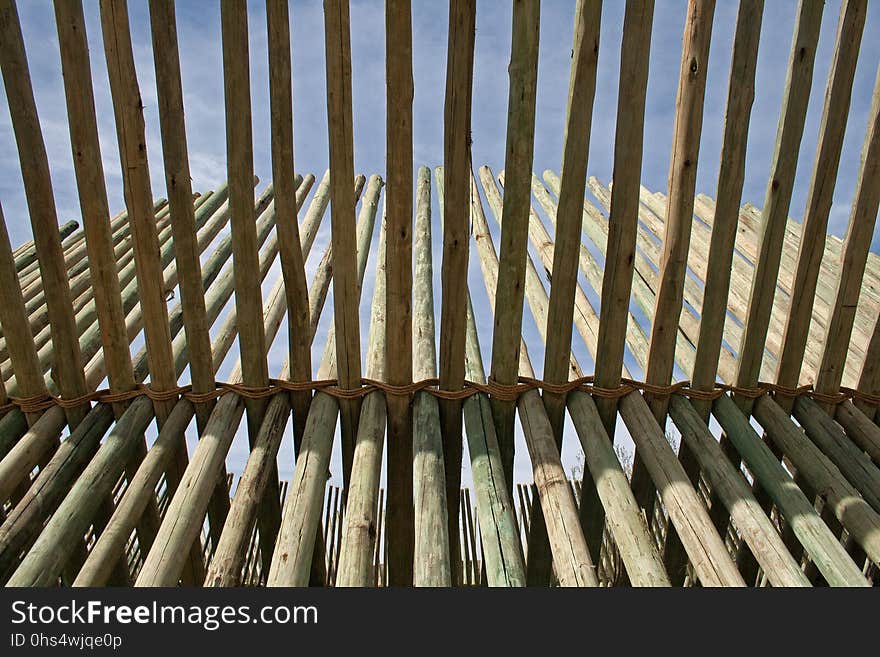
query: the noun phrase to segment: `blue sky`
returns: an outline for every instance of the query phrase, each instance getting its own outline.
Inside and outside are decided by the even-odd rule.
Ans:
[[[226,178],[223,90],[219,3],[212,1],[180,1],[177,8],[191,166],[196,191],[214,188]],[[29,0],[18,3],[36,96],[48,151],[60,221],[77,217],[78,209],[53,13],[49,0]],[[507,66],[510,50],[511,12],[508,1],[485,0],[478,3],[473,104],[473,163],[490,165],[497,174],[503,167],[507,102]],[[322,5],[316,0],[292,3],[292,24],[296,168],[320,177],[328,164]],[[355,150],[356,171],[385,174],[384,5],[380,2],[353,1],[351,8]],[[743,201],[763,204],[796,11],[794,0],[768,0],[765,7]],[[665,192],[686,4],[685,0],[657,0],[654,17],[642,180],[652,190]],[[416,165],[442,165],[443,113],[447,35],[447,3],[413,1],[415,103],[414,156]],[[545,0],[542,6],[534,171],[559,168],[569,70],[574,1]],[[830,223],[830,232],[843,237],[852,198],[874,80],[880,55],[880,10],[872,4],[869,8]],[[738,3],[721,0],[716,7],[696,190],[715,196],[732,41]],[[621,35],[624,6],[621,0],[605,0],[602,15],[598,79],[588,171],[607,184],[612,168]],[[800,220],[805,205],[839,12],[839,0],[826,2],[808,115],[790,214]],[[117,145],[96,1],[85,2],[103,155],[112,212],[124,208]],[[249,2],[255,171],[265,183],[271,177],[265,11],[261,2]],[[144,103],[154,196],[165,196],[148,12],[145,0],[129,0],[137,69]],[[4,92],[0,91],[0,198],[14,245],[31,238],[18,162]],[[481,327],[491,328],[481,276],[475,260],[471,268],[471,288]],[[540,342],[531,315],[525,310],[524,329],[537,371],[542,370]],[[310,276],[329,238],[329,219],[318,237],[309,265]],[[281,367],[284,326],[269,358],[273,375]],[[363,332],[366,337],[372,286],[368,281],[363,292]],[[316,368],[329,320],[327,309],[314,345]],[[488,364],[491,337],[481,329],[483,353]],[[575,440],[567,440],[566,461],[571,464],[577,450]],[[575,344],[575,352],[588,369],[591,363],[582,345]],[[229,464],[242,462],[241,441],[237,441]],[[528,479],[528,467],[518,459],[518,475]],[[878,250],[880,239],[875,232],[872,248]],[[374,263],[371,259],[366,281],[371,280]],[[434,271],[439,278],[439,247]],[[277,269],[267,277],[267,290]]]

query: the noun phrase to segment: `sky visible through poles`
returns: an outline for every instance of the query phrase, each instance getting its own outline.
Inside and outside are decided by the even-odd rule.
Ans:
[[[189,151],[194,191],[214,189],[227,177],[219,2],[180,0],[177,8]],[[36,99],[48,152],[60,222],[78,218],[79,212],[52,3],[47,0],[29,0],[18,3]],[[478,1],[473,101],[473,164],[488,164],[497,176],[504,164],[511,26],[511,4],[500,0]],[[291,5],[293,65],[295,155],[296,171],[322,177],[328,161],[322,2],[309,0]],[[750,126],[743,201],[762,206],[778,120],[797,5],[795,0],[767,1],[759,50],[756,96]],[[366,175],[385,172],[384,3],[351,0],[355,170]],[[642,183],[653,191],[666,191],[686,0],[656,0],[647,100]],[[413,1],[414,164],[432,167],[442,164],[448,6],[444,2]],[[545,0],[542,7],[534,172],[560,169],[571,51],[574,2]],[[847,128],[828,231],[842,238],[846,230],[880,50],[880,8],[869,5]],[[719,2],[715,11],[697,183],[697,192],[715,196],[737,2]],[[624,2],[606,0],[603,7],[597,87],[588,171],[607,185],[611,178]],[[830,0],[825,7],[810,101],[790,213],[799,222],[803,216],[819,130],[823,99],[835,41],[840,1]],[[146,122],[148,150],[154,196],[166,196],[147,1],[129,0],[131,29]],[[112,213],[124,208],[117,142],[96,2],[88,1],[85,8],[103,159]],[[271,178],[268,68],[265,6],[252,0],[249,11],[255,169],[263,187]],[[0,86],[0,196],[13,247],[32,238],[5,92]],[[472,251],[469,275],[484,359],[488,367],[491,345],[491,315],[476,253]],[[375,234],[361,301],[362,343],[368,330],[377,242]],[[522,328],[537,373],[543,370],[543,350],[533,317],[526,308]],[[436,312],[439,320],[440,222],[435,187],[433,197]],[[328,213],[306,265],[309,282],[330,238]],[[313,363],[316,370],[332,318],[332,300],[328,299],[313,347]],[[285,321],[269,353],[270,376],[279,374],[287,343]],[[230,471],[240,473],[247,458],[247,439],[240,431],[226,463]],[[567,470],[577,465],[580,447],[569,425],[562,456]],[[518,438],[516,480],[531,481],[531,472],[522,436]],[[289,434],[279,453],[279,475],[290,477],[292,462]],[[593,362],[576,333],[572,349],[587,373]],[[234,347],[217,377],[225,381],[238,353]],[[332,467],[333,483],[342,482],[337,443]],[[265,296],[281,271],[277,261],[263,286]],[[497,247],[500,233],[484,200],[484,206]],[[589,298],[598,307],[598,297],[580,277]],[[875,232],[871,250],[880,252],[880,233]],[[140,335],[131,348],[134,354],[144,343]],[[466,457],[464,481],[471,479]],[[234,303],[231,299],[217,325]]]

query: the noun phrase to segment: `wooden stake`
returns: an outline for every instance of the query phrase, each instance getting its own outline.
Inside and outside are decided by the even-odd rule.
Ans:
[[[294,167],[293,122],[289,14],[288,4],[280,0],[268,0],[266,6],[269,46],[270,100],[272,119],[272,149],[273,177],[276,182],[276,228],[278,234],[288,313],[288,346],[290,354],[289,374],[292,381],[308,381],[311,376],[310,339],[307,331],[308,319],[308,288],[306,280],[293,185]],[[293,410],[295,445],[299,444],[304,429],[311,396],[308,392],[289,395]]]
[[[387,102],[386,127],[388,189],[386,193],[388,254],[387,269],[387,340],[394,348],[386,351],[385,375],[391,385],[407,385],[412,382],[413,372],[413,311],[412,231],[413,227],[413,136],[412,12],[410,0],[388,0],[385,7],[386,41],[386,84]],[[413,416],[409,397],[389,395],[386,399],[388,414],[388,525],[391,569],[400,575],[402,584],[406,578],[412,579],[415,544],[415,526],[413,486]],[[442,543],[437,546],[441,553],[446,549]],[[432,550],[436,543],[431,535]]]
[[[492,336],[491,378],[499,384],[514,385],[518,375],[529,219],[530,177],[533,164],[538,50],[540,26],[540,0],[521,0],[513,4],[512,46],[508,71],[510,79],[509,85],[505,169],[509,176],[508,190],[503,201],[503,220],[500,244],[498,283],[495,293],[499,312],[495,315]],[[515,403],[492,399],[492,405],[497,437],[505,465],[505,479],[513,485]]]
[[[465,365],[466,319],[465,292],[468,272],[469,212],[471,185],[471,103],[472,95],[476,6],[472,0],[450,0],[444,123],[444,170],[450,172],[449,184],[445,188],[445,200],[443,212],[443,253],[441,265],[441,311],[439,349],[439,376],[441,389],[456,390],[463,386]],[[447,402],[440,405],[445,470],[447,479],[446,493],[450,543],[450,559],[453,569],[453,583],[457,585],[461,580],[457,541],[451,538],[458,536],[460,474],[462,458],[462,408],[459,402]]]
[[[345,389],[358,387],[361,382],[360,345],[358,306],[359,293],[356,272],[356,252],[355,233],[351,230],[355,220],[355,205],[349,186],[354,173],[353,152],[351,56],[348,0],[324,0],[327,75],[327,101],[330,154],[331,222],[334,259],[333,291],[335,336],[337,341],[338,377],[339,385]],[[340,404],[341,412],[343,475],[345,486],[349,483],[360,404],[360,400],[347,400]]]

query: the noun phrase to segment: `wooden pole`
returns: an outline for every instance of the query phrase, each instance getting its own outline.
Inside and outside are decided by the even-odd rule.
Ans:
[[[834,516],[858,542],[872,561],[876,563],[880,562],[880,516],[843,475],[835,464],[811,440],[805,440],[802,432],[783,409],[773,400],[766,396],[757,400],[754,407],[755,416],[777,447],[792,461],[798,473],[814,490],[819,491],[825,503],[829,505]]]
[[[171,210],[173,242],[182,300],[183,319],[188,348],[190,372],[193,392],[199,394],[212,391],[214,387],[211,350],[199,253],[196,220],[192,202],[192,191],[184,116],[184,108],[175,12],[173,2],[166,0],[151,0],[150,5],[151,26],[167,191]],[[204,427],[214,403],[199,404],[196,411],[200,429]]]
[[[446,479],[438,400],[427,392],[423,391],[416,394],[413,411],[413,505],[415,514],[414,586],[451,586],[452,582],[447,514]],[[416,225],[416,261],[412,331],[414,342],[411,367],[416,380],[437,378],[437,364],[433,285],[433,267],[431,213],[431,184],[430,169],[420,166],[418,173]]]
[[[803,132],[811,86],[814,62],[824,2],[815,0],[801,0],[793,39],[781,114],[779,121],[773,159],[761,220],[760,244],[738,360],[737,386],[749,388],[754,386],[758,381],[776,287],[767,283],[777,279],[787,216],[794,182],[799,148]],[[734,397],[743,412],[750,412],[752,401],[742,397]]]
[[[861,448],[848,438],[846,434],[830,415],[823,410],[820,405],[808,397],[802,396],[797,399],[794,408],[794,415],[806,434],[826,457],[832,461],[846,478],[858,490],[861,495],[876,511],[880,511],[880,469],[872,463],[871,458],[863,452]]]
[[[189,424],[195,411],[191,403],[179,402],[138,471],[130,481],[125,493],[107,527],[98,539],[75,581],[74,585],[91,586],[104,584],[111,564],[120,556],[134,523],[144,509],[146,501],[155,489],[173,454],[173,445]],[[205,268],[207,322],[213,325],[232,292],[234,286],[230,270],[218,279],[212,272],[222,262]],[[232,345],[232,340],[226,337],[230,333],[234,334],[235,323],[226,322],[219,330],[213,348],[212,373],[216,373]],[[216,507],[218,493],[215,486],[214,499],[208,508],[212,539],[217,545],[227,512]],[[186,365],[185,352],[186,342],[185,335],[179,334],[174,342],[175,354],[181,354],[175,361],[179,373]],[[270,245],[264,250],[261,260],[261,276],[266,274],[278,251]],[[321,214],[309,213],[312,222],[320,224]],[[229,506],[225,483],[225,475],[221,475],[224,485],[221,494]],[[318,229],[311,225],[304,225],[312,234]],[[300,204],[304,201],[305,193],[300,193],[298,200]],[[175,491],[169,487],[169,496]],[[271,226],[270,222],[264,222],[264,226]],[[226,259],[231,255],[227,249]]]
[[[27,201],[51,329],[54,357],[53,372],[61,393],[65,398],[77,398],[87,393],[76,334],[74,316],[70,300],[70,290],[65,268],[53,192],[45,146],[40,127],[17,10],[12,0],[3,0],[0,4],[0,63],[20,160]],[[89,404],[66,410],[69,425],[73,428],[84,418],[89,409]]]
[[[240,585],[246,542],[252,533],[260,501],[264,498],[271,475],[276,471],[275,461],[291,410],[289,398],[282,393],[270,399],[264,419],[241,478],[221,535],[217,542],[212,561],[205,579],[205,586],[233,586]],[[308,335],[307,347],[311,348],[328,288],[318,281],[329,280],[332,271],[331,260],[323,260],[315,277],[314,294],[307,291],[309,306],[306,310],[309,320],[304,329]],[[313,242],[301,247],[299,259],[303,263],[307,258]],[[290,376],[290,359],[282,367],[281,378]],[[284,308],[290,313],[289,308],[285,303]],[[275,321],[281,321],[279,315]]]
[[[790,306],[785,325],[776,378],[777,384],[796,388],[800,378],[814,306],[821,262],[824,252],[826,234],[850,104],[858,54],[866,18],[867,4],[866,0],[848,0],[841,4],[837,38],[826,94],[814,167],[807,198],[797,259],[797,265],[792,286]],[[785,411],[791,411],[794,399],[778,395],[777,399]],[[846,357],[846,344],[840,359],[841,369]]]
[[[284,276],[287,300],[288,344],[290,355],[289,375],[293,381],[308,381],[311,376],[311,353],[307,330],[308,322],[308,294],[295,200],[295,191],[292,185],[294,174],[294,154],[289,11],[287,2],[280,0],[267,0],[266,7],[269,44],[270,98],[272,129],[272,149],[273,177],[276,184],[276,229],[278,233],[282,271]],[[298,447],[305,425],[311,396],[308,392],[289,395],[293,411],[294,443]]]
[[[43,378],[32,336],[29,329],[23,300],[15,269],[15,264],[4,217],[0,207],[0,320],[9,348],[19,395],[26,397],[42,395],[47,393],[47,388]],[[27,426],[33,426],[42,413],[32,413],[27,416]],[[0,495],[0,499],[5,500],[5,495]]]
[[[100,3],[101,22],[116,124],[126,205],[132,229],[139,301],[142,312],[150,373],[150,385],[154,390],[163,391],[176,386],[172,348],[156,225],[152,210],[153,204],[146,148],[144,117],[132,49],[126,0],[105,0]],[[173,409],[174,400],[154,403],[159,428]],[[180,449],[185,451],[185,443],[181,440]]]
[[[55,10],[71,137],[71,142],[91,276],[91,286],[93,291],[103,352],[111,391],[117,393],[134,389],[135,383],[125,327],[125,316],[122,304],[113,248],[109,208],[106,192],[98,134],[85,23],[81,4],[76,2],[55,2]],[[124,404],[116,408],[117,419],[125,408]],[[191,192],[186,203],[192,206]]]
[[[499,311],[494,318],[492,341],[491,379],[502,385],[515,385],[518,376],[529,216],[530,180],[533,161],[540,19],[540,0],[520,0],[513,3],[513,16],[511,54],[508,68],[509,84],[505,169],[509,176],[508,190],[503,201],[503,226],[501,230],[498,284],[495,294]],[[505,464],[505,477],[509,485],[513,483],[515,403],[492,398],[492,405],[497,437]]]
[[[627,3],[624,21],[621,55],[613,178],[615,183],[609,218],[609,233],[601,295],[601,313],[595,369],[595,385],[614,389],[620,382],[624,351],[628,309],[633,276],[633,265],[638,218],[638,185],[641,173],[646,88],[654,6],[653,0]],[[617,417],[616,402],[599,400],[598,408],[608,435],[613,437]],[[582,505],[581,518],[589,510]],[[586,479],[583,483],[585,488],[591,485]]]
[[[838,391],[847,361],[847,345],[851,342],[856,310],[862,289],[871,239],[873,235],[880,201],[880,68],[878,68],[868,120],[868,128],[861,156],[861,163],[856,182],[856,190],[840,261],[840,271],[834,305],[827,324],[821,362],[814,387],[818,392],[826,394]]]
[[[867,582],[844,549],[819,516],[811,501],[807,499],[778,459],[764,442],[731,398],[725,394],[713,403],[713,414],[761,486],[771,498],[812,560],[831,586],[865,586]]]
[[[564,472],[559,451],[539,393],[533,389],[520,395],[517,405],[526,442],[532,462],[535,482],[545,520],[555,572],[561,586],[598,586],[598,581],[583,534],[579,529],[576,504]],[[472,182],[472,210],[473,234],[490,303],[494,313],[498,270],[497,256],[474,182]],[[520,351],[520,371],[525,376],[534,377],[525,342],[521,340]],[[529,576],[527,581],[531,585],[533,581]]]
[[[249,182],[253,177],[253,148],[249,69],[247,5],[245,1],[231,0],[221,4],[226,114],[227,162],[232,214],[233,251],[239,348],[242,360],[242,381],[246,386],[265,387],[269,382],[266,355],[267,343],[261,315],[261,292],[258,273],[259,258]],[[263,569],[268,569],[272,549],[280,520],[277,472],[268,485],[260,514],[259,531]],[[245,399],[249,441],[253,448],[267,405],[266,400]]]
[[[285,501],[281,525],[266,582],[267,586],[303,586],[308,583],[316,539],[316,533],[320,522],[321,502],[326,484],[335,427],[340,406],[333,396],[318,392],[312,402],[303,441]],[[356,272],[359,293],[365,272],[376,211],[376,205],[382,180],[374,174],[370,179],[366,198],[362,205],[357,228],[357,267]],[[333,378],[336,371],[335,328],[331,326],[317,378]]]
[[[526,580],[524,556],[517,526],[511,492],[512,486],[507,484],[500,447],[496,436],[490,401],[487,395],[479,394],[468,398],[463,403],[463,415],[470,456],[478,513],[482,518],[492,518],[493,522],[484,522],[481,527],[488,586],[525,586]],[[468,380],[485,383],[486,378],[472,306],[468,292],[466,351],[466,375]],[[441,216],[444,210],[443,170],[439,167],[435,172]],[[418,241],[429,240],[430,224],[426,221],[417,223]],[[450,553],[454,548],[457,538],[450,537]]]
[[[338,585],[343,586],[372,586],[371,564],[376,538],[375,531],[377,506],[387,414],[385,395],[382,391],[373,391],[364,399],[359,420],[350,481],[345,503],[345,516],[338,561]],[[386,379],[386,295],[388,222],[386,217],[380,232],[365,369],[367,377],[378,380]],[[391,562],[392,571],[399,564],[396,560]]]
[[[338,377],[339,384],[343,389],[357,388],[361,382],[360,346],[355,232],[351,229],[355,222],[355,204],[349,187],[354,171],[353,150],[351,56],[348,0],[324,0],[327,76],[327,107],[328,115],[331,204],[331,239],[333,244],[334,264],[333,288],[335,336],[337,343]],[[361,400],[345,400],[340,402],[344,485],[349,482]]]
[[[387,265],[387,340],[394,348],[386,351],[385,376],[391,385],[409,385],[413,379],[413,289],[412,234],[413,224],[413,135],[412,13],[410,0],[389,0],[385,4],[386,48],[386,99],[387,189],[386,193],[388,254]],[[413,487],[413,415],[409,396],[387,395],[388,425],[388,505],[389,559],[392,569],[404,577],[411,577],[415,547],[415,525]]]
[[[471,150],[471,108],[473,77],[476,4],[471,0],[450,0],[444,121],[444,170],[449,172],[449,181],[445,188],[443,218],[443,254],[441,264],[441,309],[439,351],[439,377],[441,390],[459,390],[464,383],[466,330],[466,306],[464,292],[466,288],[468,263]],[[452,538],[459,536],[459,496],[462,455],[462,407],[460,402],[448,401],[440,405],[446,478],[450,548],[450,559],[453,569],[453,584],[458,585],[461,580],[458,542]]]
[[[684,282],[686,278],[702,122],[710,43],[715,5],[715,0],[690,0],[685,25],[668,182],[669,195],[665,218],[666,230],[663,241],[663,257],[659,272],[649,354],[645,375],[647,383],[667,386],[672,379],[679,320],[682,310]],[[634,457],[631,483],[636,499],[652,515],[656,494],[637,448]],[[664,559],[673,584],[680,584],[684,578],[685,550],[673,525],[667,533]],[[668,396],[646,394],[646,399],[661,429],[665,431]],[[695,484],[698,476],[692,465],[689,474]],[[685,463],[694,461],[689,453],[684,452]]]
[[[682,443],[687,445],[697,461],[717,498],[730,512],[740,536],[747,543],[773,586],[810,586],[809,580],[804,576],[799,564],[788,551],[774,526],[763,510],[742,476],[731,464],[702,418],[689,401],[678,395],[670,397],[670,414],[682,436]]]
[[[696,575],[704,586],[746,586],[730,557],[724,544],[709,518],[708,513],[643,397],[636,391],[622,398],[620,402],[621,414],[637,449],[642,451],[644,465],[659,492],[671,521],[670,526],[674,525],[689,557]]]
[[[601,3],[593,0],[576,4],[573,51],[566,114],[566,121],[561,171],[562,178],[556,222],[556,237],[553,259],[554,267],[546,323],[546,343],[543,378],[550,383],[565,383],[569,380],[572,330],[580,246],[581,220],[598,62]],[[531,584],[543,584],[551,579],[551,561],[542,519],[539,512],[531,521],[529,578]],[[542,396],[558,447],[561,451],[565,416],[566,396],[544,392]],[[531,186],[531,171],[522,179],[526,196]],[[505,199],[511,191],[509,176],[505,188]],[[601,523],[593,529],[601,533]],[[598,554],[593,554],[594,561],[598,561]]]
[[[717,186],[717,198],[707,259],[713,266],[707,268],[691,386],[706,391],[714,389],[722,350],[722,341],[726,334],[727,311],[731,288],[731,277],[745,169],[746,149],[749,123],[755,92],[755,79],[764,0],[741,0],[734,38],[720,165]],[[723,503],[712,486],[710,516],[718,532],[726,532],[729,505]],[[680,458],[691,478],[696,470],[689,441],[683,441],[680,450]],[[692,400],[693,407],[707,423],[712,407],[711,402]],[[730,443],[722,438],[720,448],[736,464],[739,460]]]

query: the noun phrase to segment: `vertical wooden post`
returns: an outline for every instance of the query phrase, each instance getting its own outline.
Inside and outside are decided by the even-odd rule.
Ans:
[[[132,48],[126,0],[101,0],[100,9],[105,50],[116,123],[126,204],[132,229],[139,302],[142,309],[150,370],[151,387],[159,392],[176,386],[171,341],[156,226],[152,210],[153,204],[145,141],[145,125]],[[172,401],[155,403],[157,421],[161,427],[174,405]]]
[[[715,210],[707,262],[712,264],[707,270],[691,386],[699,390],[710,390],[714,388],[717,374],[730,289],[731,273],[745,170],[745,163],[749,121],[755,93],[755,78],[764,0],[741,0],[738,13],[733,45],[726,111]],[[693,400],[693,405],[707,422],[711,409],[711,403]]]
[[[134,389],[135,383],[125,328],[125,314],[123,308],[113,249],[109,209],[99,142],[91,75],[91,69],[82,6],[79,2],[55,2],[55,10],[70,129],[72,149],[93,290],[104,356],[111,392],[122,392]],[[117,417],[126,405],[122,404],[117,409]],[[192,207],[192,195],[186,201]]]
[[[328,116],[331,204],[331,238],[333,246],[334,267],[333,284],[335,337],[337,343],[338,375],[339,385],[345,389],[358,387],[361,383],[360,346],[355,231],[355,204],[350,187],[354,173],[350,29],[349,6],[348,0],[324,0],[327,77],[327,106]],[[346,487],[349,480],[360,406],[360,400],[344,400],[340,405],[342,436],[343,477]]]
[[[289,12],[288,3],[283,0],[267,0],[266,5],[269,56],[272,157],[273,175],[276,191],[275,203],[276,223],[287,300],[288,344],[290,362],[289,375],[293,381],[308,381],[311,377],[311,358],[309,333],[308,292],[298,223],[294,183],[294,151]],[[304,392],[289,395],[293,411],[294,444],[298,447],[305,425],[311,394]]]
[[[472,0],[450,0],[446,88],[444,116],[444,170],[449,174],[445,184],[445,198],[443,214],[443,253],[441,265],[441,312],[439,350],[439,377],[441,390],[459,390],[464,383],[466,328],[466,291],[468,261],[470,196],[471,192],[471,101],[472,97],[476,3]],[[460,402],[446,401],[440,407],[447,483],[447,496],[450,545],[450,560],[453,567],[453,583],[457,585],[461,580],[458,541],[453,538],[459,536],[459,496],[462,455],[462,406]]]
[[[63,398],[78,398],[87,392],[63,255],[56,210],[46,152],[38,117],[17,10],[13,0],[1,0],[0,5],[0,63],[20,160],[27,201],[51,329],[53,348],[53,373]],[[65,411],[72,429],[84,418],[89,406],[85,404]]]
[[[551,383],[565,383],[569,380],[572,331],[579,256],[581,243],[581,221],[598,62],[601,1],[591,0],[578,3],[575,16],[573,54],[566,111],[566,122],[561,172],[562,178],[556,222],[556,236],[553,260],[554,264],[547,319],[544,379]],[[532,517],[529,550],[530,557],[528,573],[530,584],[546,584],[551,578],[551,564],[542,513],[538,510]],[[561,450],[565,416],[566,396],[544,392],[543,399],[559,450]],[[510,174],[506,169],[505,200],[510,193]],[[601,536],[602,522],[588,529]],[[531,189],[531,171],[523,183],[526,189]],[[597,549],[591,555],[596,563],[600,560]],[[587,541],[593,546],[599,541]]]
[[[601,307],[595,377],[597,386],[613,388],[619,385],[623,360],[627,318],[632,282],[635,245],[638,222],[638,198],[641,170],[646,90],[654,4],[653,0],[642,0],[626,4],[621,55],[619,93],[613,177],[614,189],[611,199],[608,242],[601,295]],[[616,420],[616,402],[599,400],[598,407],[609,436],[613,437]],[[586,509],[582,508],[582,522]]]
[[[503,204],[503,220],[501,233],[498,284],[495,294],[499,311],[494,317],[492,339],[491,379],[502,385],[514,385],[518,378],[529,218],[530,181],[533,163],[540,17],[540,0],[519,0],[513,3],[513,16],[511,54],[508,68],[509,84],[505,166],[508,182]],[[515,402],[491,399],[498,439],[505,465],[505,478],[510,486],[513,481]],[[447,166],[451,182],[452,170]]]
[[[192,189],[188,155],[177,31],[174,5],[171,0],[150,0],[151,29],[153,46],[166,183],[169,200],[174,248],[182,300],[181,304],[188,349],[193,392],[204,393],[214,389],[211,348],[205,304],[205,295],[199,258],[196,220],[192,199]],[[195,413],[203,429],[214,403],[210,402],[198,406]]]
[[[495,430],[489,395],[479,394],[467,398],[463,403],[463,416],[471,462],[478,511],[483,518],[492,518],[494,522],[481,524],[487,582],[489,586],[526,586],[526,575],[523,549],[517,528],[511,488],[505,477],[502,457]],[[471,300],[468,292],[466,351],[466,375],[469,380],[485,384],[486,378]],[[424,240],[430,241],[430,222],[417,218],[417,253],[422,253],[418,244]],[[439,166],[435,172],[437,181],[438,201],[442,217],[444,208],[443,170]],[[449,543],[458,542],[458,537],[449,537]]]
[[[221,3],[226,119],[227,161],[232,221],[235,297],[239,328],[239,348],[242,360],[242,382],[247,386],[264,387],[269,383],[266,355],[266,339],[261,310],[261,292],[259,276],[259,258],[253,210],[251,183],[253,176],[253,150],[249,66],[247,5],[244,0],[229,0]],[[260,515],[259,528],[262,561],[264,570],[269,566],[272,548],[280,521],[280,502],[277,494],[277,474],[274,482],[267,487]],[[252,446],[256,440],[267,404],[266,400],[245,399],[249,440]]]
[[[387,186],[385,199],[387,216],[387,342],[394,347],[385,351],[385,375],[391,385],[406,385],[412,382],[413,371],[412,348],[412,281],[413,173],[413,120],[412,109],[414,90],[412,68],[412,17],[410,0],[389,0],[385,3],[386,47],[386,138]],[[388,425],[388,524],[390,553],[388,557],[394,582],[404,584],[411,578],[415,542],[415,527],[413,491],[413,433],[411,399],[407,396],[387,395]]]
[[[697,170],[709,52],[715,4],[715,0],[691,0],[688,5],[682,48],[682,54],[668,183],[669,193],[665,221],[664,249],[659,274],[646,375],[646,382],[658,385],[668,385],[672,378],[679,319],[682,311],[683,291],[687,270]],[[650,518],[653,514],[656,491],[636,449],[633,463],[632,486],[637,499]],[[686,554],[675,529],[671,524],[667,534],[664,558],[673,585],[681,583],[684,578]],[[668,395],[646,395],[646,399],[661,429],[665,431]],[[692,482],[696,481],[697,474],[692,472]]]

